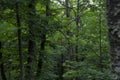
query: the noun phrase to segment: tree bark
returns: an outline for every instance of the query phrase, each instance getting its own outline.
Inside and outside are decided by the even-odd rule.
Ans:
[[[3,59],[3,55],[1,50],[2,48],[2,42],[0,42],[0,63],[1,75],[2,80],[7,80],[5,73],[4,67],[4,63],[2,57]]]
[[[64,68],[63,65],[64,61],[64,57],[63,53],[61,53],[60,58],[60,60],[58,62],[58,76],[59,74],[58,80],[64,80],[63,76],[64,72]]]
[[[76,61],[78,61],[77,54],[78,56],[78,46],[79,48],[78,43],[79,36],[79,32],[80,24],[79,26],[80,18],[80,14],[78,13],[80,13],[79,9],[80,11],[79,5],[80,7],[80,0],[77,0],[77,9],[76,22],[76,40],[75,53],[76,53],[75,56]]]
[[[102,51],[102,9],[103,9],[101,5],[103,4],[101,3],[103,2],[99,1],[99,5],[100,7],[98,17],[99,15],[98,19],[99,25],[99,67],[101,72],[103,72],[103,65],[102,62],[103,64],[102,56],[103,58]]]
[[[40,75],[43,63],[44,56],[45,52],[45,48],[46,38],[46,32],[44,32],[43,34],[42,32],[41,41],[40,47],[41,47],[39,56],[38,65],[37,76],[40,76],[39,73]],[[47,0],[46,3],[46,17],[49,17],[50,15],[50,0]],[[48,24],[48,21],[45,23]]]
[[[68,30],[66,32],[68,37],[67,40],[67,58],[66,56],[67,60],[71,60],[71,49],[72,51],[70,40],[70,30],[71,29],[67,28]],[[66,18],[68,18],[70,17],[70,13],[69,4],[69,0],[65,0],[66,8]],[[68,25],[69,19],[68,19],[67,23],[67,27]]]
[[[43,34],[41,38],[42,40],[41,39],[41,43],[40,47],[41,45],[40,51],[38,63],[37,75],[39,78],[42,68],[43,62],[45,50],[46,37],[46,34]]]
[[[77,15],[76,15],[76,44],[75,44],[75,59],[77,63],[79,60],[78,60],[78,54],[79,52],[78,53],[79,45],[78,45],[78,40],[79,40],[79,28],[80,28],[80,25],[81,23],[80,23],[80,11],[79,10],[80,10],[80,7],[79,7],[80,6],[80,0],[75,1],[77,2]],[[79,77],[76,77],[75,80],[79,80]],[[80,23],[80,24],[79,24]]]
[[[70,17],[70,13],[69,4],[69,0],[65,0],[66,6],[66,17],[69,18]]]
[[[66,60],[70,61],[75,59],[72,57],[73,55],[72,51],[73,47],[70,41],[72,32],[70,31],[70,27],[68,23],[69,23],[70,14],[69,1],[70,0],[65,0],[66,8],[66,16],[67,20],[67,24],[66,28],[67,26],[67,31],[66,32],[68,37],[67,38],[67,49]],[[65,71],[69,71],[71,69],[67,67],[67,68],[63,70]],[[72,78],[68,79],[65,80],[72,80]],[[64,74],[64,73],[63,72],[63,74]],[[63,80],[64,80],[64,79],[63,78]]]
[[[108,19],[107,17],[109,29],[108,31],[110,44],[110,52],[111,58],[112,70],[114,78],[114,80],[120,80],[120,0],[107,0],[107,15]]]
[[[18,29],[18,50],[20,63],[20,80],[24,80],[24,64],[23,59],[22,46],[22,41],[21,28],[21,24],[20,15],[19,8],[19,4],[20,3],[16,2],[16,22]]]
[[[29,35],[28,48],[28,58],[27,63],[28,61],[27,68],[27,80],[35,80],[34,74],[35,70],[34,68],[35,64],[34,65],[35,61],[35,50],[36,46],[35,39],[35,30],[34,32],[35,28],[36,25],[34,24],[36,23],[35,20],[36,16],[35,18],[36,14],[35,12],[36,12],[35,6],[36,2],[34,0],[30,0],[29,4],[28,5],[28,10],[29,8],[28,13],[28,23]]]

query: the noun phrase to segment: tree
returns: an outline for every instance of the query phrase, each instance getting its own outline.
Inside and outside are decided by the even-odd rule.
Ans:
[[[20,63],[20,80],[24,80],[24,64],[23,59],[22,46],[22,37],[21,33],[22,35],[21,28],[21,22],[20,15],[19,6],[19,2],[16,2],[16,22],[18,29],[18,50]]]
[[[7,80],[7,78],[5,74],[4,64],[3,60],[2,47],[2,42],[0,42],[0,62],[1,60],[0,64],[1,74],[2,80]]]
[[[70,41],[71,35],[69,34],[71,34],[70,30],[69,26],[70,27],[68,23],[69,23],[70,13],[70,11],[69,0],[65,0],[65,4],[66,10],[65,11],[66,15],[65,13],[67,20],[67,24],[66,22],[67,26],[66,24],[67,31],[66,32],[68,38],[66,39],[67,41],[67,54],[66,58],[69,60],[71,60],[71,56],[72,58],[71,54],[72,54],[71,48],[72,50]]]
[[[11,80],[19,80],[19,79],[23,80],[23,78],[26,80],[112,80],[109,68],[110,63],[109,60],[109,47],[107,37],[107,32],[105,12],[105,0],[16,0],[18,1],[13,0],[9,1],[10,0],[0,0],[0,42],[2,42],[2,48],[0,51],[0,64],[2,64],[0,67],[1,77],[0,75],[0,80],[5,80],[5,77]],[[113,32],[117,31],[114,28]],[[26,70],[24,72],[24,65]],[[116,3],[113,0],[112,3]]]
[[[114,80],[120,80],[120,23],[119,18],[120,20],[120,10],[119,6],[120,2],[119,0],[107,0],[107,16],[108,18],[107,19],[109,28],[108,32],[109,36],[110,48],[111,62],[112,66],[112,70],[114,78]]]
[[[34,80],[35,78],[34,79],[35,72],[35,68],[34,70],[35,65],[34,67],[35,63],[35,54],[36,56],[35,51],[36,47],[35,36],[35,30],[34,32],[36,25],[35,24],[35,20],[36,16],[35,18],[36,14],[36,8],[35,10],[36,1],[30,0],[28,3],[28,9],[27,20],[28,24],[27,22],[28,26],[28,30],[29,34],[27,35],[29,35],[28,46],[28,53],[27,68],[27,80]]]
[[[50,21],[46,20],[45,24],[46,22],[46,26],[44,27],[44,32],[40,31],[43,32],[41,34],[41,38],[40,51],[38,63],[37,76],[40,76],[43,64],[44,60],[43,62],[45,53],[45,48],[46,44],[45,46],[46,42],[46,38],[47,32],[46,28],[45,27],[50,27],[48,26],[48,22]],[[45,11],[46,15],[45,14],[46,18],[49,18],[50,14],[50,0],[46,0],[45,2],[45,6],[46,12]],[[40,27],[41,27],[41,26],[40,25]]]

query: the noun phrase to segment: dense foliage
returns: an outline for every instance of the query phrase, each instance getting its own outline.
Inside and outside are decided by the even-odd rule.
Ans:
[[[0,64],[3,64],[0,69],[1,73],[0,80],[3,80],[3,73],[7,80],[27,80],[28,77],[32,79],[29,80],[87,80],[112,80],[110,70],[110,64],[109,47],[107,35],[107,30],[105,11],[106,9],[104,0],[0,0],[0,41],[1,45],[0,50]],[[23,74],[23,78],[21,78]],[[34,77],[33,79],[30,77]]]

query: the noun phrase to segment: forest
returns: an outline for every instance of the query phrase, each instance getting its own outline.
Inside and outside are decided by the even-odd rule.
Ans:
[[[0,80],[120,80],[120,0],[0,0]]]

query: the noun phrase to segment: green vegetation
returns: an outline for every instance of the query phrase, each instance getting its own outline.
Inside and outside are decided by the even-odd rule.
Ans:
[[[110,66],[109,44],[108,37],[108,30],[106,18],[106,7],[105,0],[0,0],[0,69],[1,73],[0,80],[57,80],[112,80]]]

